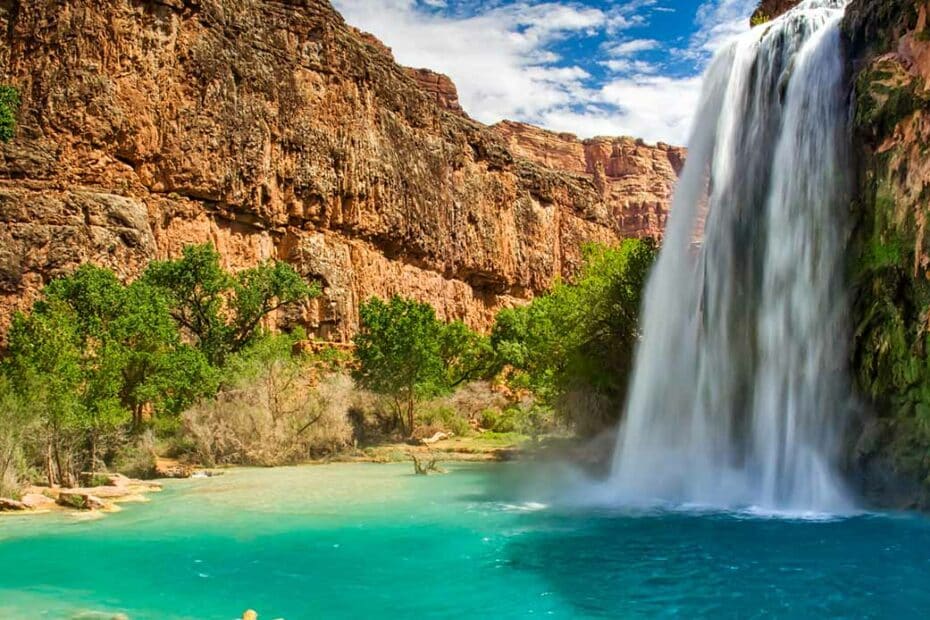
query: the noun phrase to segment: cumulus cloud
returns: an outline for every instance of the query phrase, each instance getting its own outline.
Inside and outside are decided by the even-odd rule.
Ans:
[[[753,0],[705,0],[697,12],[695,32],[679,55],[687,58],[694,71],[682,77],[663,75],[665,65],[643,54],[654,54],[667,45],[652,37],[625,37],[632,28],[647,29],[649,16],[656,11],[673,11],[668,0],[629,0],[598,8],[572,0],[518,0],[514,2],[472,3],[467,0],[333,0],[336,7],[350,23],[379,37],[392,49],[398,62],[407,66],[426,67],[449,75],[457,85],[461,104],[468,113],[485,124],[510,118],[585,137],[597,135],[633,135],[648,140],[684,144],[700,90],[699,74],[709,55],[724,38],[745,29]],[[591,46],[594,51],[581,55],[566,53],[567,44],[616,39],[616,43]]]
[[[633,39],[607,46],[606,50],[609,55],[614,56],[629,56],[640,52],[654,50],[660,48],[660,42],[654,39]]]

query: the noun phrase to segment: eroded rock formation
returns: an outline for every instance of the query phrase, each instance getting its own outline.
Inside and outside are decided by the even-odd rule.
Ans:
[[[496,132],[505,137],[511,150],[517,155],[547,167],[593,178],[595,186],[611,210],[610,216],[622,236],[644,236],[661,237],[667,220],[669,199],[667,179],[676,177],[683,170],[685,149],[660,143],[654,146],[647,145],[641,140],[625,137],[617,138],[599,137],[582,141],[572,134],[550,132],[527,124],[505,121],[492,127]]]
[[[0,148],[0,332],[14,310],[30,303],[45,282],[89,260],[113,268],[126,279],[136,275],[148,260],[176,255],[185,244],[213,241],[229,267],[241,268],[271,256],[291,262],[305,277],[322,279],[325,295],[282,321],[303,321],[318,337],[347,339],[356,327],[358,304],[368,296],[401,293],[431,302],[442,315],[486,327],[499,306],[518,303],[578,269],[583,241],[613,242],[626,235],[659,235],[683,152],[612,138],[583,142],[530,128],[489,129],[461,113],[452,83],[434,73],[400,68],[382,43],[347,25],[325,0],[131,0],[95,1],[0,0],[0,81],[18,86],[23,98],[16,138]],[[538,148],[558,150],[546,157]]]

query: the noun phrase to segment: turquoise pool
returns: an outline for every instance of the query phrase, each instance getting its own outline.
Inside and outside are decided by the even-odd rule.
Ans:
[[[72,618],[96,612],[142,618],[234,619],[253,607],[261,619],[360,618],[655,618],[809,618],[842,617],[900,618],[923,616],[930,610],[930,520],[912,515],[865,515],[843,518],[789,519],[703,511],[632,512],[563,506],[554,501],[560,483],[555,472],[530,474],[522,465],[457,465],[445,476],[415,477],[409,465],[344,464],[290,468],[233,470],[220,478],[173,482],[146,504],[126,504],[123,511],[92,522],[65,516],[0,518],[0,619]]]

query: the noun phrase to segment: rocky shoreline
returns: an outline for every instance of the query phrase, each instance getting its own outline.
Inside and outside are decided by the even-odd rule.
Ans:
[[[53,512],[115,512],[120,510],[118,504],[128,502],[141,502],[148,501],[147,494],[161,491],[163,486],[159,482],[129,478],[121,474],[107,473],[95,473],[84,476],[86,484],[76,487],[53,487],[33,485],[25,488],[20,499],[0,498],[0,515],[16,515],[43,514]]]

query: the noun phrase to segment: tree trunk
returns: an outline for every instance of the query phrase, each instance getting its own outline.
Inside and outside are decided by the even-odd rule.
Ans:
[[[415,400],[411,394],[407,404],[407,436],[412,439],[414,437],[415,423]]]
[[[48,483],[50,488],[55,486],[56,481],[54,473],[52,455],[52,448],[51,441],[47,439],[46,443],[45,466]]]
[[[90,470],[92,474],[97,471],[97,434],[96,430],[92,430],[89,437],[90,441],[89,449],[90,455]]]

